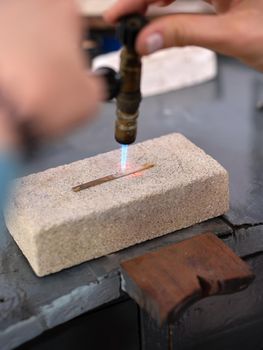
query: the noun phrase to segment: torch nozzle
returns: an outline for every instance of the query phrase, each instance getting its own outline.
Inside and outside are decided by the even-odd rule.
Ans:
[[[123,17],[120,21],[118,32],[120,41],[123,45],[120,56],[120,69],[119,73],[108,67],[103,67],[96,71],[96,74],[104,78],[108,90],[107,99],[110,100],[116,97],[117,107],[115,129],[115,138],[118,143],[122,145],[128,145],[135,142],[137,134],[137,121],[139,114],[139,109],[141,101],[141,58],[135,50],[135,43],[139,33],[147,23],[146,18],[139,14],[134,14]]]
[[[138,112],[134,114],[130,114],[117,110],[117,117],[115,127],[115,138],[117,142],[123,145],[127,145],[131,144],[136,141],[137,131],[137,124]]]
[[[120,63],[120,75],[122,82],[120,91],[117,97],[117,117],[115,125],[115,138],[118,143],[128,145],[135,142],[137,134],[137,121],[139,114],[139,110],[141,99],[141,93],[140,89],[141,81],[141,58],[135,50],[135,45],[138,34],[142,30],[146,23],[146,18],[138,14],[132,14],[121,19],[118,32],[119,32],[119,38],[123,45],[123,48],[121,52]]]

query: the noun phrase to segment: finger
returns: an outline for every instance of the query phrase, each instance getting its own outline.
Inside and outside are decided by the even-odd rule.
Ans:
[[[105,12],[104,17],[105,20],[110,23],[115,23],[118,19],[119,18],[125,15],[130,13],[137,12],[144,13],[149,5],[153,3],[160,1],[158,0],[118,0],[110,9]]]
[[[143,30],[139,36],[136,46],[137,46],[137,50],[140,54],[145,55],[150,54],[160,49],[178,46],[194,45],[212,49],[219,52],[223,52],[226,48],[226,44],[229,36],[229,31],[227,28],[227,21],[224,21],[223,17],[211,15],[183,15],[179,14],[177,15],[167,16],[154,21]]]

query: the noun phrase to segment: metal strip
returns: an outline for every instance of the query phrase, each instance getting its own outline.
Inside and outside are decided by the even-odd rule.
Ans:
[[[103,177],[77,186],[76,186],[71,189],[75,192],[78,192],[92,187],[97,186],[104,183],[115,180],[144,171],[154,167],[154,164],[148,163],[150,164],[144,164],[143,166],[136,168],[133,170],[128,170],[124,172],[121,172]]]

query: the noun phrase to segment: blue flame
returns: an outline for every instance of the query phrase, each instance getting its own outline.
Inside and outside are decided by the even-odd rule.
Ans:
[[[128,151],[128,145],[121,145],[121,170],[124,171],[126,170],[127,161]]]

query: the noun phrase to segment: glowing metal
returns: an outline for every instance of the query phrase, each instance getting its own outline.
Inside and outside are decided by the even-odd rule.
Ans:
[[[127,159],[128,155],[128,145],[121,145],[121,170],[124,171],[126,170]]]
[[[143,166],[124,172],[120,172],[110,175],[91,181],[74,187],[71,189],[75,192],[78,192],[82,190],[90,188],[104,183],[122,178],[122,177],[126,177],[130,175],[136,174],[154,167],[154,164],[148,163],[150,164],[144,164]]]

